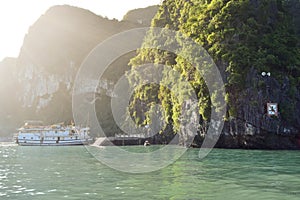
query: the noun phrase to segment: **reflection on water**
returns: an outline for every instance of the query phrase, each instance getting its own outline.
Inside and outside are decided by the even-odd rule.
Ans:
[[[50,199],[152,199],[207,199],[211,200],[220,199],[299,199],[300,171],[300,151],[256,151],[215,149],[204,160],[198,160],[198,149],[190,149],[178,160],[173,164],[161,170],[144,174],[132,174],[119,172],[99,163],[83,146],[77,147],[23,147],[12,145],[5,145],[0,147],[0,199]],[[139,152],[149,151],[142,147],[125,147],[125,150]]]

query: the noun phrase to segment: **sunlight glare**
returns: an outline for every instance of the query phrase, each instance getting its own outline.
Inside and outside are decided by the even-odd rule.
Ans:
[[[79,7],[90,10],[96,14],[101,16],[111,18],[109,19],[115,18],[121,20],[127,11],[137,8],[147,7],[147,6],[159,4],[161,0],[125,0],[127,1],[119,0],[43,0],[39,1],[35,0],[28,0],[24,1],[20,0],[11,0],[7,1],[0,1],[0,24],[1,28],[0,47],[0,61],[5,57],[9,56],[12,57],[17,57],[21,48],[25,34],[28,32],[28,28],[43,14],[52,6],[57,5],[63,5],[65,4]]]

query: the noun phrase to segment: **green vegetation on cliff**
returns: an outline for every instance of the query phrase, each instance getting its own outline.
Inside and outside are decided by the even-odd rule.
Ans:
[[[300,1],[287,0],[171,0],[165,0],[152,21],[152,26],[166,28],[179,31],[204,47],[214,60],[223,76],[226,87],[228,107],[227,119],[237,117],[237,111],[239,107],[238,101],[245,90],[253,86],[246,86],[246,79],[250,72],[270,71],[274,79],[281,83],[287,77],[290,84],[290,90],[288,98],[296,101],[295,97],[299,90],[300,80],[300,46],[297,15],[291,11],[293,7],[299,7]],[[135,58],[130,61],[133,68],[146,63],[154,63],[167,65],[179,72],[182,79],[189,81],[197,95],[199,102],[199,113],[202,120],[209,121],[210,113],[214,99],[214,94],[209,94],[207,87],[203,78],[191,64],[181,57],[166,51],[154,49],[145,49],[141,48]],[[177,131],[182,102],[167,89],[156,85],[146,85],[137,89],[132,101],[131,112],[139,125],[146,124],[153,102],[161,104],[164,111],[164,118],[167,124],[171,124],[175,132]],[[297,105],[293,104],[282,109],[282,119],[288,122],[287,118],[292,118],[291,113]],[[187,54],[192,50],[179,43],[175,37],[173,41],[168,38],[163,45],[182,45],[182,54]],[[146,38],[145,43],[162,41],[163,34],[156,35],[149,32]],[[142,102],[147,107],[141,112],[137,109]],[[131,78],[137,79],[138,74],[130,74]],[[262,82],[260,87],[255,89],[260,90],[266,82]],[[170,81],[176,82],[172,76],[168,76]]]

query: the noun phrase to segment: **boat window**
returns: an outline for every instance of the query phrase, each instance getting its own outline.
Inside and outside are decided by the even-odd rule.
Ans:
[[[54,132],[57,133],[57,130]]]
[[[30,138],[33,140],[33,137]]]
[[[22,138],[25,139],[25,137]]]

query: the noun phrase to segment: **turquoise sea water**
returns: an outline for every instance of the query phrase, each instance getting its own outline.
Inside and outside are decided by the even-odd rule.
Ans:
[[[217,199],[228,200],[252,199],[257,200],[264,199],[293,200],[300,199],[300,151],[281,151],[235,150],[215,149],[203,160],[198,159],[198,149],[190,149],[178,160],[173,164],[165,168],[151,173],[135,174],[120,172],[105,166],[91,155],[84,146],[68,147],[25,147],[9,145],[0,145],[0,199],[24,200],[77,199],[102,199],[106,200],[111,199],[129,200],[134,199],[157,199],[186,200],[201,199],[213,200]],[[142,147],[124,147],[130,151],[142,151],[146,148]],[[158,147],[150,146],[154,149]]]

